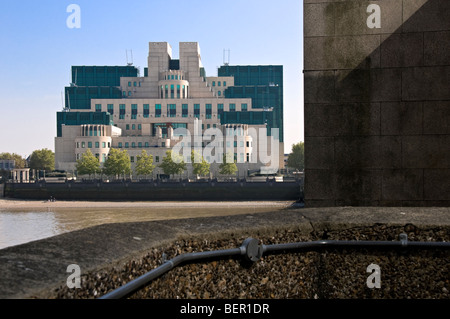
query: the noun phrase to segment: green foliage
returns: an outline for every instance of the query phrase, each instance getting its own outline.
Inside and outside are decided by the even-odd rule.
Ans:
[[[153,171],[155,167],[153,164],[153,156],[150,154],[149,156],[145,150],[142,150],[141,155],[137,156],[137,160],[135,170],[136,175],[144,175],[144,176],[152,174]]]
[[[107,175],[114,176],[119,176],[122,174],[124,176],[131,173],[131,164],[130,159],[126,150],[120,150],[111,148],[107,159],[104,164],[103,168],[103,172]]]
[[[287,163],[287,166],[291,168],[296,169],[300,171],[304,170],[304,142],[300,142],[296,144],[293,144],[292,148],[292,152],[289,155]]]
[[[227,153],[229,154],[223,155],[223,160],[219,167],[220,169],[219,173],[223,175],[232,175],[236,173],[237,171],[236,161],[234,161],[233,156],[231,153]]]
[[[83,175],[88,174],[91,176],[91,174],[99,173],[100,171],[100,164],[99,159],[94,156],[90,149],[86,149],[88,150],[82,155],[81,159],[77,160],[76,168],[79,175]]]
[[[191,155],[191,161],[193,168],[193,173],[201,176],[205,176],[209,174],[210,170],[210,165],[204,158],[201,154],[192,150]]]
[[[15,162],[15,168],[20,168],[18,169],[25,168],[27,164],[26,162],[26,159],[19,155],[15,153],[0,153],[0,160],[14,160]]]
[[[29,165],[31,169],[43,170],[48,171],[53,171],[55,167],[55,158],[54,154],[51,150],[47,149],[43,149],[39,150],[34,150],[30,158],[30,162]]]
[[[184,161],[182,156],[176,153],[174,153],[170,150],[167,150],[165,158],[164,156],[162,163],[158,166],[163,169],[164,173],[170,175],[181,174],[182,172],[186,170],[186,165]]]

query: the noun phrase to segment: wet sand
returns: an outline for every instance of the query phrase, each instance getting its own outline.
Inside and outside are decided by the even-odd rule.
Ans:
[[[263,208],[268,209],[273,208],[277,209],[290,206],[293,202],[291,201],[241,201],[233,202],[229,201],[219,202],[212,201],[212,202],[197,201],[181,202],[169,202],[163,201],[159,202],[143,201],[60,201],[56,200],[56,202],[37,200],[0,199],[0,210],[5,209],[39,209],[46,208],[95,208],[258,208]]]

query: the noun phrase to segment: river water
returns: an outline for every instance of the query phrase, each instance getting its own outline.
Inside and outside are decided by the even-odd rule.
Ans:
[[[128,208],[122,207],[116,208],[112,207],[102,208],[36,208],[32,209],[8,208],[4,209],[0,208],[0,249],[25,243],[85,228],[108,223],[117,223],[175,219],[232,215],[258,213],[281,210],[287,206],[282,203],[265,204],[239,206],[231,205],[214,206],[198,207],[166,207],[162,206],[156,207],[136,207]]]

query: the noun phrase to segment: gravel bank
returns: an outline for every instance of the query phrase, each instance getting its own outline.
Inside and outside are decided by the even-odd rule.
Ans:
[[[129,298],[174,299],[202,298],[236,299],[240,298],[255,299],[274,298],[278,299],[295,298],[329,299],[342,298],[375,298],[380,299],[421,298],[450,299],[450,250],[424,250],[404,252],[395,250],[337,249],[318,250],[284,254],[268,255],[249,267],[239,260],[227,259],[184,265],[172,270]],[[407,233],[410,241],[450,241],[450,227],[446,226],[429,227],[425,226],[418,227],[411,224],[396,226],[377,223],[371,226],[350,227],[345,229],[333,229],[305,231],[305,228],[288,227],[246,232],[244,236],[240,233],[226,233],[211,235],[203,235],[187,238],[181,237],[172,243],[153,248],[145,254],[99,270],[83,274],[80,289],[70,289],[63,285],[48,292],[45,298],[96,298],[151,270],[163,263],[163,255],[168,259],[187,252],[214,250],[239,247],[248,236],[260,239],[266,245],[281,243],[324,239],[345,240],[397,240],[400,233]],[[381,270],[381,288],[368,289],[366,282],[369,274],[366,269],[371,264],[378,264]]]

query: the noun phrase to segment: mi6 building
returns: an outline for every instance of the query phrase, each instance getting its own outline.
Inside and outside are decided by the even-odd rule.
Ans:
[[[199,45],[195,42],[180,42],[179,47],[179,59],[172,59],[172,47],[167,42],[149,42],[148,64],[142,76],[136,66],[72,66],[72,82],[65,90],[65,109],[57,114],[57,136],[55,140],[55,166],[57,170],[76,171],[76,162],[89,148],[103,165],[111,148],[126,150],[133,166],[143,149],[152,156],[157,167],[169,149],[184,156],[185,163],[190,163],[190,149],[198,151],[211,165],[211,174],[216,175],[224,154],[229,154],[237,164],[239,176],[244,177],[249,171],[263,171],[274,172],[283,167],[283,66],[232,66],[225,64],[219,68],[217,76],[208,77],[201,61]],[[155,173],[162,173],[158,167]]]

